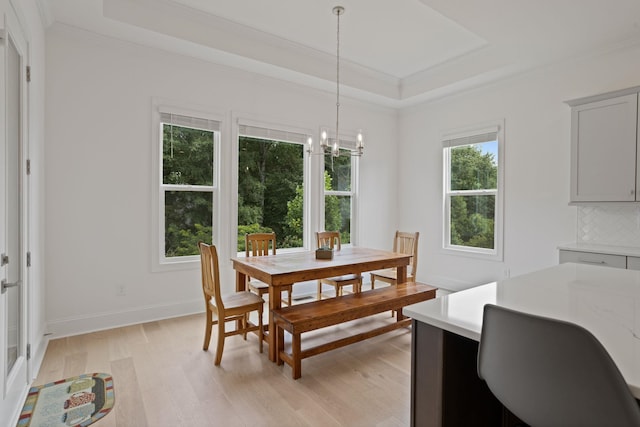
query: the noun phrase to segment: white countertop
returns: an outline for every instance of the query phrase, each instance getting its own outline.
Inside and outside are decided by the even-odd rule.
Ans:
[[[617,255],[640,257],[640,248],[636,247],[620,246],[598,244],[576,243],[568,243],[558,246],[558,249],[562,250],[566,250],[586,252],[606,254]]]
[[[616,363],[636,398],[640,400],[640,271],[629,270],[580,264],[566,263],[546,269],[461,291],[409,306],[402,310],[404,314],[417,320],[474,340],[479,342],[482,325],[483,306],[488,303],[495,304],[526,312],[572,322],[583,326],[595,335],[606,348]]]

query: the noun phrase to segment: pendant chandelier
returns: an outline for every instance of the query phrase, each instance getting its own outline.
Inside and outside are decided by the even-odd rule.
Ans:
[[[329,154],[333,157],[340,156],[339,120],[340,106],[340,17],[345,11],[344,7],[340,6],[335,6],[332,10],[333,14],[337,16],[337,37],[336,60],[336,111],[335,138],[331,141],[327,130],[323,128],[320,135],[320,144],[323,154]],[[360,129],[356,134],[355,149],[351,153],[356,156],[362,156],[364,147],[363,134]],[[313,149],[312,144],[312,140],[310,137],[308,141],[309,145],[308,152],[312,153]]]

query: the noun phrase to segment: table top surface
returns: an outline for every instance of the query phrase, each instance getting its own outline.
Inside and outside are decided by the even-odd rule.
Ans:
[[[326,277],[326,269],[335,270],[337,274],[343,274],[340,270],[349,270],[349,272],[360,272],[372,269],[386,268],[394,266],[408,266],[411,257],[410,255],[362,247],[342,247],[341,251],[334,251],[333,259],[315,259],[315,251],[289,252],[277,253],[276,255],[247,257],[235,257],[231,259],[236,270],[244,271],[259,279],[263,280],[256,272],[272,277],[285,276],[295,274],[306,273],[311,276],[318,275],[318,278]],[[384,268],[377,265],[381,263],[386,264]]]
[[[490,303],[530,313],[571,322],[583,326],[597,337],[610,354],[618,366],[636,398],[640,398],[640,271],[636,271],[607,267],[568,263],[531,273],[483,285],[409,306],[404,309],[404,314],[417,320],[477,341],[480,339],[484,304]]]

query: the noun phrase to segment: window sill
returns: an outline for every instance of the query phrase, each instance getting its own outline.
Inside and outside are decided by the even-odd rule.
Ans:
[[[175,260],[170,259],[166,259],[162,261],[154,260],[152,263],[152,272],[165,272],[187,270],[192,270],[200,267],[200,260],[198,256],[191,256],[189,257],[181,257]]]
[[[477,248],[465,247],[460,246],[458,247],[452,246],[450,247],[446,247],[441,250],[444,254],[448,255],[461,256],[483,260],[500,262],[503,261],[503,255],[500,251],[494,250],[489,250]]]

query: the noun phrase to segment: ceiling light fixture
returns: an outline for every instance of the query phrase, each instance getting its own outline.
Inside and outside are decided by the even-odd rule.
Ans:
[[[337,16],[337,38],[336,61],[336,113],[335,136],[332,142],[326,129],[321,129],[320,140],[320,145],[324,154],[331,154],[332,158],[340,155],[339,123],[340,103],[340,17],[345,11],[344,7],[340,6],[335,6],[332,10],[333,14]],[[356,141],[355,150],[352,150],[351,154],[357,156],[362,156],[364,147],[363,134],[360,129],[356,136]],[[309,146],[307,152],[313,153],[312,138],[309,137],[308,142]]]

